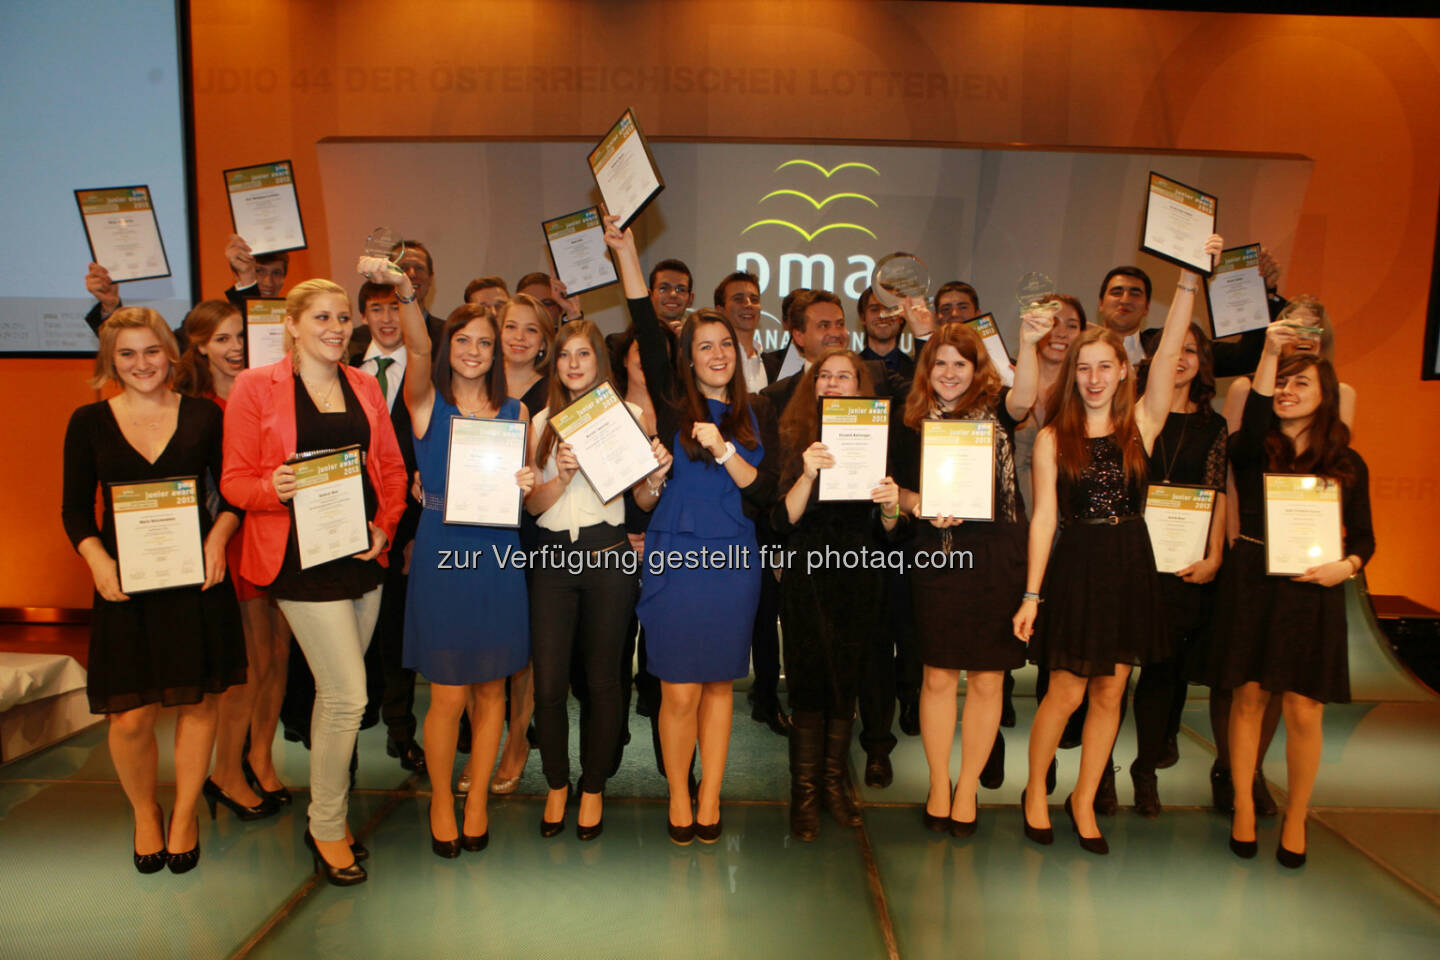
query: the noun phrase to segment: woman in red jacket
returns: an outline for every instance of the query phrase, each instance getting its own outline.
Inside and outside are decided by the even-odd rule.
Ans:
[[[404,507],[406,473],[384,398],[374,378],[344,363],[352,329],[349,298],[341,286],[318,278],[298,284],[286,298],[287,357],[276,363],[247,371],[238,377],[226,405],[222,492],[246,512],[246,534],[241,561],[241,574],[276,598],[315,676],[317,692],[312,724],[310,829],[305,838],[332,884],[362,883],[367,875],[355,860],[366,852],[355,843],[346,823],[350,761],[366,700],[364,656],[378,614],[385,550]],[[362,477],[371,541],[368,551],[302,569],[289,503],[296,491],[295,454],[360,445],[365,465]]]

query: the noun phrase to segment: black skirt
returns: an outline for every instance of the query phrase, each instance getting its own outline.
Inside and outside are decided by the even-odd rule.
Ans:
[[[1027,528],[1024,524],[997,522],[969,522],[949,529],[950,553],[943,551],[943,532],[922,520],[918,529],[915,553],[911,555],[911,578],[918,653],[922,664],[936,668],[993,671],[1017,669],[1025,664],[1025,645],[1013,635],[1013,617],[1020,604],[1025,587]],[[954,557],[965,557],[963,564]]]
[[[1324,703],[1349,703],[1348,636],[1344,586],[1326,587],[1265,574],[1265,546],[1242,538],[1236,542],[1223,566],[1211,643],[1209,679],[1213,687],[1229,690],[1252,680],[1271,693],[1293,692]]]

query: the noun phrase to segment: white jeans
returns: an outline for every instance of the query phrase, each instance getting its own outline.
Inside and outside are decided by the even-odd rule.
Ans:
[[[349,766],[367,699],[364,657],[378,617],[382,588],[377,587],[358,599],[320,602],[277,599],[314,676],[316,693],[311,723],[311,734],[309,826],[315,840],[344,841],[349,789]]]

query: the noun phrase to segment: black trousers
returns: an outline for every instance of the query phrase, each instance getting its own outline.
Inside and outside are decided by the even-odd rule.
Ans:
[[[892,731],[897,699],[909,703],[918,702],[922,673],[916,644],[909,579],[897,570],[886,574],[883,619],[864,650],[859,693],[859,711],[861,723],[859,741],[868,754],[889,754],[898,743]]]
[[[541,531],[541,544],[585,552],[588,561],[582,571],[535,569],[530,582],[531,635],[536,727],[545,777],[550,789],[563,789],[570,781],[567,698],[570,684],[572,656],[583,657],[587,708],[582,714],[582,722],[588,729],[581,742],[581,791],[601,793],[614,760],[623,721],[621,690],[622,662],[626,631],[632,616],[638,588],[638,577],[624,568],[619,555],[632,552],[621,528],[599,525],[581,529],[581,540],[571,545],[568,535]],[[613,550],[602,550],[618,543]]]
[[[751,658],[755,678],[750,697],[754,701],[765,703],[777,701],[780,670],[780,649],[778,625],[781,584],[775,579],[773,571],[767,568],[761,570],[761,589],[752,636]]]
[[[408,580],[408,576],[400,572],[403,561],[400,557],[393,557],[382,588],[381,604],[371,648],[375,649],[380,661],[380,673],[383,687],[380,702],[380,715],[390,739],[403,742],[414,739],[418,725],[414,713],[415,673],[403,667],[404,618]]]

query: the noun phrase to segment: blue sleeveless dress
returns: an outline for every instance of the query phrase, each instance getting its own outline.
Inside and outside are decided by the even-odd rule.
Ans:
[[[427,504],[422,512],[414,542],[405,611],[403,664],[435,683],[458,685],[486,682],[511,675],[526,665],[530,655],[528,598],[524,570],[516,565],[501,566],[497,558],[522,551],[517,529],[447,524],[443,523],[443,507],[451,416],[460,412],[436,392],[428,433],[413,442]],[[509,398],[499,410],[499,419],[519,419],[520,402]]]
[[[703,460],[692,461],[680,445],[678,432],[671,448],[676,452],[672,476],[653,512],[646,538],[646,555],[637,614],[645,629],[648,670],[661,680],[677,683],[730,681],[748,675],[750,647],[759,598],[761,570],[754,524],[743,512],[741,494],[725,468]],[[765,450],[759,442],[752,451],[737,444],[735,455],[758,468]],[[729,405],[707,399],[712,423],[721,421]],[[692,558],[697,564],[708,555],[711,569],[684,567]],[[679,551],[680,564],[675,564],[671,551]]]

